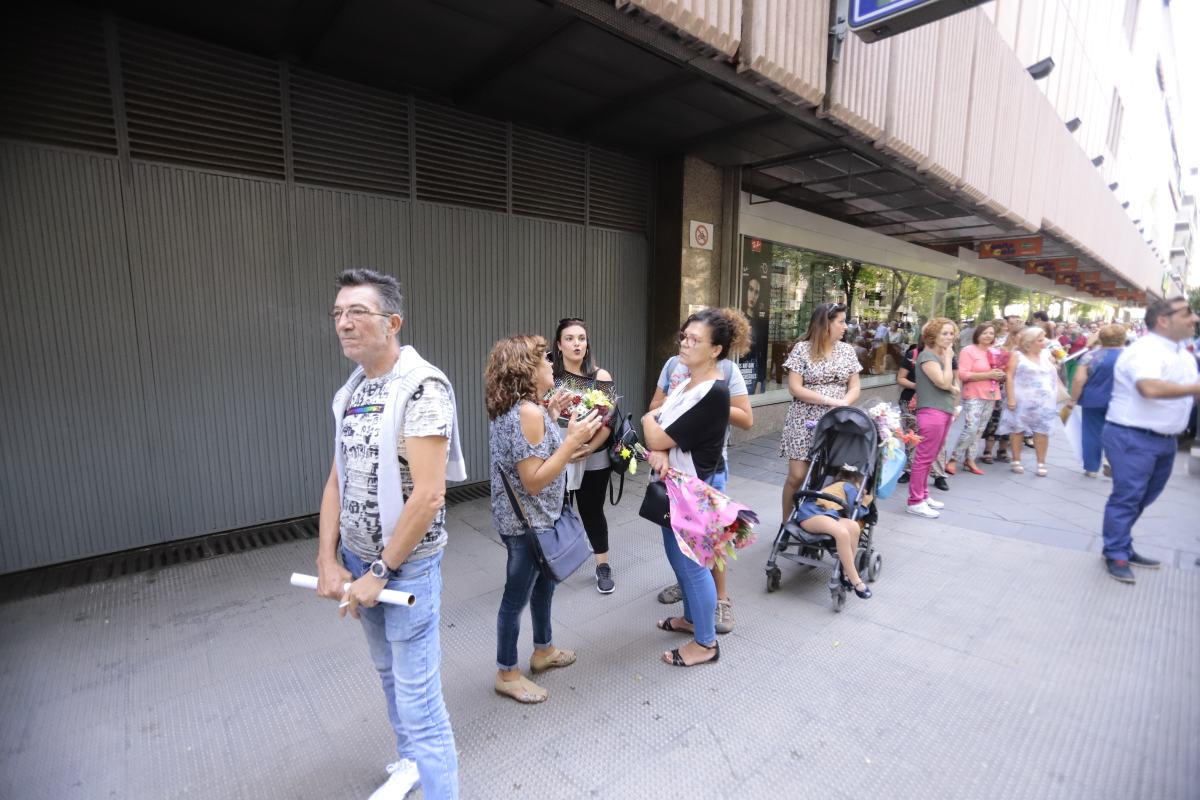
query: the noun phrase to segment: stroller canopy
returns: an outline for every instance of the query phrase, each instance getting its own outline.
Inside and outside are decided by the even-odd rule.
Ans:
[[[809,461],[816,461],[822,464],[826,470],[837,470],[844,466],[852,466],[866,477],[871,477],[875,469],[877,452],[879,444],[877,427],[865,411],[855,407],[838,407],[827,412],[816,425]]]

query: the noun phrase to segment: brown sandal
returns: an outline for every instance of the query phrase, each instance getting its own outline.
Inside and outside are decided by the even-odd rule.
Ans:
[[[548,696],[548,691],[522,676],[513,681],[504,681],[497,672],[494,689],[497,694],[509,697],[521,703],[528,704],[540,703],[546,700]]]
[[[541,656],[535,652],[530,658],[530,670],[534,673],[540,673],[553,668],[566,667],[576,662],[576,655],[575,651],[556,649],[547,656]]]

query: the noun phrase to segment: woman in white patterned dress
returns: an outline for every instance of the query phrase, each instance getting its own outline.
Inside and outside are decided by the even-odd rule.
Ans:
[[[1016,335],[1016,345],[1009,360],[1006,376],[1006,405],[997,428],[997,435],[1008,435],[1012,457],[1011,471],[1019,474],[1025,472],[1020,458],[1025,433],[1032,432],[1037,460],[1037,476],[1043,477],[1048,473],[1045,462],[1048,446],[1048,434],[1057,417],[1057,393],[1059,382],[1055,362],[1046,347],[1047,341],[1045,330],[1039,326],[1025,328]]]
[[[781,454],[789,458],[788,475],[784,483],[782,499],[782,520],[787,521],[793,508],[794,496],[806,477],[809,465],[808,455],[817,422],[833,407],[848,406],[857,402],[860,394],[859,374],[861,367],[852,346],[840,340],[847,329],[845,305],[831,303],[817,305],[812,315],[806,334],[793,348],[783,366],[788,372],[788,387],[793,397],[784,424],[781,443]]]

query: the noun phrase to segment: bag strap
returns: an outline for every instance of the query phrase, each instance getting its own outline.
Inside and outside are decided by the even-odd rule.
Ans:
[[[515,495],[507,476],[501,467],[500,473],[506,492],[514,510],[526,531],[531,531],[532,528],[525,513],[522,505]]]
[[[612,475],[610,472],[609,489],[609,494],[610,504],[614,506],[618,504],[623,496],[626,470],[620,470],[619,487],[615,500],[613,497]]]

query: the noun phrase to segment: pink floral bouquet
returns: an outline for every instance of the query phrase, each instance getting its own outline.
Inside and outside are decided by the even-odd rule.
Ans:
[[[700,479],[673,469],[668,470],[665,482],[671,509],[671,525],[681,552],[694,562],[706,568],[723,570],[727,559],[736,559],[736,551],[754,543],[756,536],[752,527],[759,522],[756,513],[747,507],[735,502]]]

